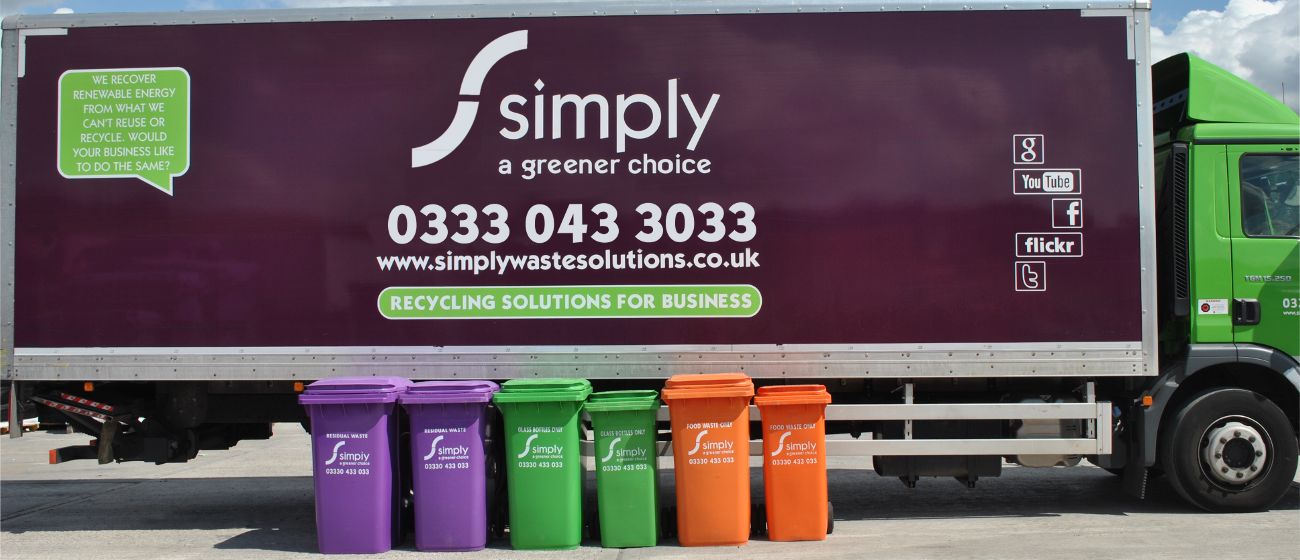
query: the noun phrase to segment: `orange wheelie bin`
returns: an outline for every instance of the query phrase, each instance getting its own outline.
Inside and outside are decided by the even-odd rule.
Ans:
[[[824,540],[828,532],[829,510],[825,453],[825,409],[832,399],[824,385],[787,385],[760,387],[754,400],[759,409],[763,427],[765,507],[769,540],[777,541]]]
[[[750,531],[749,440],[749,404],[754,392],[752,380],[744,374],[697,374],[672,376],[667,382],[662,397],[670,412],[676,484],[677,522],[678,541],[684,546],[738,545],[748,541]]]

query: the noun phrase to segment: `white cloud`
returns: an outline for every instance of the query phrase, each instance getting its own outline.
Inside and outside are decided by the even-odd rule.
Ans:
[[[1230,0],[1222,11],[1196,10],[1189,12],[1169,34],[1153,27],[1151,38],[1154,60],[1158,61],[1168,56],[1182,52],[1191,52],[1242,77],[1280,99],[1285,85],[1287,104],[1300,111],[1300,0]]]
[[[7,15],[24,11],[34,7],[42,7],[62,3],[62,0],[7,0],[0,5],[0,13]]]

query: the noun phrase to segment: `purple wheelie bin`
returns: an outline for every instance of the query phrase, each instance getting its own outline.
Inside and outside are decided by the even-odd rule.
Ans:
[[[410,449],[413,472],[416,547],[422,551],[468,551],[484,549],[488,539],[488,496],[491,486],[488,479],[489,463],[492,459],[488,446],[491,397],[500,387],[489,381],[471,381],[458,380],[415,383],[399,398],[410,419],[411,435]]]
[[[311,384],[298,399],[308,410],[311,424],[318,546],[322,553],[375,553],[387,551],[400,541],[400,472],[398,398],[410,384],[409,380],[397,377],[348,377],[323,380]]]

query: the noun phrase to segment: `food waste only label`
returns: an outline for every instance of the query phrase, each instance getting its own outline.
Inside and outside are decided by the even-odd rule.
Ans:
[[[173,193],[173,177],[186,174],[190,161],[190,76],[184,68],[68,70],[59,79],[57,168],[65,178],[137,178],[169,195]]]

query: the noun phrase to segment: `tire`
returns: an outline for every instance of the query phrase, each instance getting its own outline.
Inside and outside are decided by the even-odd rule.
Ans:
[[[677,519],[675,506],[667,506],[661,509],[660,522],[660,529],[664,538],[676,538],[677,534]]]
[[[1194,396],[1177,411],[1160,432],[1161,465],[1174,490],[1192,505],[1211,512],[1244,512],[1265,510],[1281,499],[1289,488],[1296,469],[1297,453],[1296,434],[1288,418],[1273,402],[1255,392],[1242,389],[1211,389]],[[1210,461],[1219,461],[1217,469]]]
[[[585,526],[585,537],[593,541],[601,541],[601,532],[600,521],[597,502],[593,501],[588,501],[585,506],[584,510]]]
[[[834,530],[834,513],[833,504],[828,501],[827,504],[827,529],[826,531],[827,535],[833,534]]]
[[[750,532],[752,537],[759,537],[767,535],[766,509],[764,503],[755,503],[751,505],[751,528]]]

